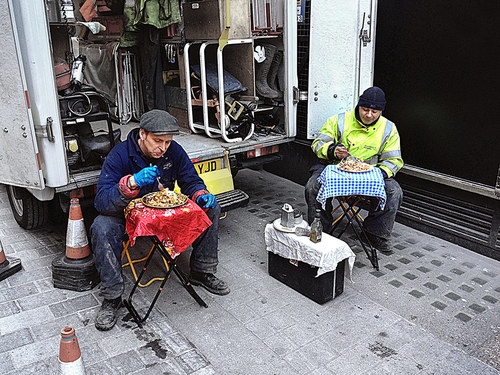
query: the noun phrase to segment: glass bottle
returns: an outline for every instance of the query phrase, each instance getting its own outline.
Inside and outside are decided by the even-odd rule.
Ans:
[[[323,229],[320,217],[321,213],[321,209],[316,209],[315,217],[311,225],[310,234],[310,240],[315,243],[317,243],[321,241],[322,237],[322,233]]]

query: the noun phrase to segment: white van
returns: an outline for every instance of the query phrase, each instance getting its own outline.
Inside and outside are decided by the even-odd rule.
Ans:
[[[314,138],[328,116],[353,107],[361,91],[372,84],[376,5],[375,0],[339,1],[317,0],[311,20],[309,91],[299,92],[297,78],[297,22],[304,10],[302,1],[229,0],[182,1],[182,18],[176,26],[167,28],[159,40],[170,67],[163,71],[168,111],[178,118],[183,130],[175,139],[184,147],[200,174],[225,210],[237,207],[249,199],[245,193],[234,189],[231,176],[243,167],[255,167],[280,158],[279,146],[294,140],[296,133],[296,108],[299,100],[308,100],[308,138]],[[91,198],[105,154],[114,142],[125,139],[131,128],[136,127],[144,107],[137,62],[144,58],[137,49],[120,48],[120,34],[111,34],[121,16],[98,9],[98,23],[107,25],[109,33],[87,34],[79,9],[80,0],[8,0],[0,3],[0,111],[0,183],[6,184],[11,207],[18,224],[24,228],[35,228],[45,223],[51,209],[66,209],[70,192],[76,189]],[[88,46],[101,46],[115,42],[110,52],[113,73],[106,80],[114,83],[115,90],[104,95],[100,80],[94,78],[90,86],[96,90],[66,94],[57,87],[55,66],[65,59],[69,66]],[[278,77],[273,84],[282,97],[267,97],[261,86],[263,59],[269,50],[281,53]],[[246,89],[236,94],[228,93],[225,84],[234,80]],[[219,49],[219,37],[227,26],[229,22],[228,43]],[[88,82],[87,72],[98,69],[87,59],[84,74]],[[123,6],[135,6],[134,1],[125,0]],[[226,3],[230,8],[230,17],[226,19]],[[244,115],[247,123],[241,127]]]

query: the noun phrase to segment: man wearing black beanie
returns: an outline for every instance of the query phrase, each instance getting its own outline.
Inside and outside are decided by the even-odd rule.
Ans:
[[[349,156],[354,156],[380,169],[384,178],[387,199],[384,209],[380,211],[371,210],[364,221],[364,228],[372,245],[378,250],[384,252],[391,252],[389,241],[397,212],[402,202],[402,189],[393,177],[404,165],[401,154],[399,135],[395,124],[382,116],[382,111],[385,110],[386,100],[384,91],[377,86],[366,89],[360,97],[357,105],[354,110],[330,117],[323,126],[318,136],[311,145],[313,151],[321,161],[310,169],[311,175],[305,187],[305,194],[308,207],[308,219],[310,224],[313,220],[315,209],[321,206],[316,200],[320,185],[317,179],[327,164],[335,164]],[[326,211],[322,211],[321,220],[326,232],[332,227],[332,206],[331,201],[327,201]]]

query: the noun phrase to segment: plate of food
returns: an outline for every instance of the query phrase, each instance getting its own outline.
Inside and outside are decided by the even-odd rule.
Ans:
[[[351,157],[344,159],[338,164],[337,165],[340,170],[348,172],[353,172],[358,173],[363,172],[367,172],[373,169],[372,165],[368,164],[357,158]]]
[[[142,203],[147,207],[163,209],[180,207],[187,203],[188,197],[185,195],[166,189],[165,189],[147,194],[141,198]]]

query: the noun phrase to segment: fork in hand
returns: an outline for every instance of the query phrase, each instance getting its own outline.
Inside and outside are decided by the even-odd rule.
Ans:
[[[158,176],[156,177],[158,184],[158,186],[159,190],[163,190],[164,188],[164,187],[161,182],[160,180],[160,176]],[[150,167],[152,167],[152,163],[150,163]]]

